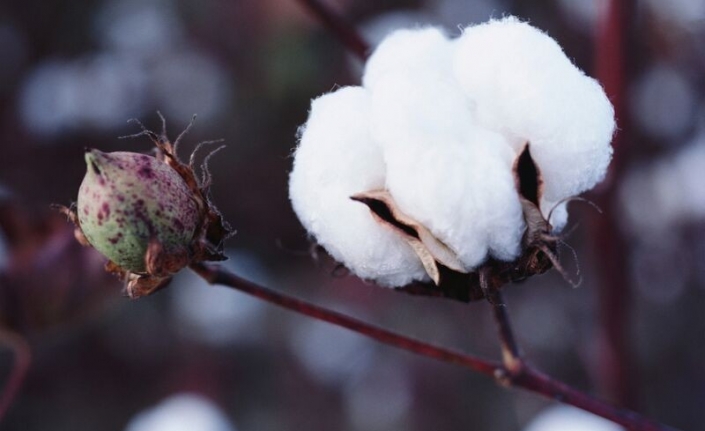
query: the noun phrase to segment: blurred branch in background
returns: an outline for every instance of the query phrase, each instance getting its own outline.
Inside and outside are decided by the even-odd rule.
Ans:
[[[632,294],[631,281],[628,274],[628,256],[625,237],[619,226],[618,187],[621,181],[630,146],[629,123],[626,101],[626,90],[627,56],[631,51],[629,44],[631,29],[635,11],[633,0],[609,0],[603,10],[599,20],[595,43],[595,76],[602,84],[615,109],[618,128],[613,140],[614,155],[607,181],[594,196],[595,202],[604,211],[600,217],[593,217],[589,226],[597,272],[597,290],[599,305],[599,326],[595,345],[597,361],[596,374],[597,384],[604,397],[620,405],[635,407],[634,369],[631,349],[632,340],[629,336]]]
[[[10,330],[0,327],[0,347],[6,347],[11,351],[14,357],[12,367],[6,382],[0,394],[0,422],[2,420],[17,394],[23,383],[31,362],[31,351],[29,346],[24,337]]]
[[[347,50],[363,61],[367,59],[370,53],[370,47],[355,28],[340,15],[334,12],[330,7],[320,0],[298,0],[333,34],[343,43]]]

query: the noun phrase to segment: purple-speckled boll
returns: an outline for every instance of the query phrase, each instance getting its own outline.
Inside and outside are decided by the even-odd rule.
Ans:
[[[150,239],[154,238],[161,242],[166,252],[181,250],[187,247],[192,240],[199,220],[199,211],[192,192],[179,174],[165,163],[149,155],[126,152],[105,153],[93,149],[86,151],[87,172],[78,194],[77,210],[80,227],[90,244],[97,250],[124,269],[136,273],[146,272],[145,256]]]

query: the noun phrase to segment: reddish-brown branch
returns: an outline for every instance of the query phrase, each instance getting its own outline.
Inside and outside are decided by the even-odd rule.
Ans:
[[[10,349],[14,356],[14,363],[7,382],[0,397],[0,422],[15,398],[23,382],[30,365],[31,359],[31,352],[29,346],[23,337],[16,333],[6,329],[0,328],[0,345],[4,345]]]
[[[195,264],[190,267],[207,281],[212,284],[218,284],[231,287],[259,298],[267,302],[272,303],[301,314],[339,326],[343,327],[376,340],[382,343],[394,346],[420,355],[439,360],[460,365],[486,375],[493,375],[495,371],[501,364],[474,357],[463,353],[440,347],[384,329],[351,317],[275,291],[256,284],[228,272],[217,266],[202,264]]]
[[[631,430],[637,431],[664,431],[673,429],[652,421],[632,412],[608,404],[573,388],[544,374],[537,370],[523,359],[516,341],[502,293],[498,290],[491,292],[490,301],[493,307],[493,312],[502,349],[504,366],[502,371],[497,377],[500,382],[506,386],[518,387],[579,408],[610,420]]]
[[[595,219],[590,225],[599,281],[597,290],[600,308],[600,321],[597,346],[598,352],[597,373],[598,383],[604,395],[619,404],[631,407],[635,404],[633,378],[634,370],[628,337],[631,291],[630,281],[626,270],[628,266],[626,258],[628,252],[623,235],[619,228],[616,187],[622,176],[629,146],[628,126],[628,115],[626,101],[626,55],[631,51],[627,47],[633,13],[633,0],[610,0],[599,25],[595,47],[595,73],[614,106],[618,129],[613,139],[614,155],[606,187],[592,197],[603,210],[604,215]]]
[[[199,263],[190,266],[194,271],[211,284],[218,284],[232,288],[298,313],[345,328],[383,343],[427,357],[462,366],[474,371],[496,378],[501,384],[525,389],[555,400],[578,407],[613,421],[631,430],[640,431],[675,431],[674,429],[660,425],[635,413],[617,408],[576,390],[541,373],[529,366],[521,357],[510,325],[506,307],[498,290],[493,298],[494,309],[504,353],[504,364],[501,364],[435,345],[387,330],[351,317],[275,291],[239,277],[218,266]]]
[[[338,38],[349,51],[363,61],[367,60],[370,52],[370,48],[368,44],[353,26],[323,2],[319,0],[299,0],[330,32]]]

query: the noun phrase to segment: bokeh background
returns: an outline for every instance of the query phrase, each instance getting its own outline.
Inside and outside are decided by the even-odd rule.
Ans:
[[[11,346],[29,346],[32,361],[25,380],[0,424],[2,430],[126,430],[130,431],[231,430],[452,430],[541,431],[603,428],[532,394],[498,387],[491,379],[391,348],[223,288],[209,287],[184,270],[167,290],[133,303],[121,296],[119,283],[102,272],[102,258],[76,244],[64,219],[48,210],[49,203],[69,204],[75,197],[84,172],[83,149],[148,151],[148,139],[117,139],[140,130],[125,121],[136,117],[155,130],[160,127],[156,110],[165,114],[172,137],[182,130],[195,112],[199,117],[181,149],[186,155],[199,141],[224,138],[228,146],[211,161],[214,200],[239,233],[228,242],[229,268],[252,280],[425,340],[495,359],[500,355],[488,304],[415,297],[383,289],[343,274],[323,254],[316,258],[287,200],[287,179],[297,127],[305,121],[310,99],[338,86],[359,83],[361,63],[296,0],[107,0],[75,1],[4,0],[0,5],[0,365],[0,383],[10,379],[14,361]],[[616,57],[626,65],[612,95],[620,101],[618,160],[605,184],[590,197],[604,204],[603,216],[581,204],[571,204],[571,225],[577,226],[567,241],[576,249],[584,284],[574,290],[555,272],[506,288],[506,296],[524,353],[538,368],[570,384],[682,429],[701,429],[705,421],[705,222],[705,0],[614,0],[628,11],[616,28],[626,49]],[[513,13],[550,33],[579,66],[593,75],[615,57],[605,57],[620,40],[603,27],[610,0],[331,0],[326,3],[356,26],[372,46],[393,28],[435,24],[457,35],[458,27]],[[569,252],[563,255],[567,268],[577,270]]]

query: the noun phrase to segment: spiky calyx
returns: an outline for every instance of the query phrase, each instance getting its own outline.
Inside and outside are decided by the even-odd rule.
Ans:
[[[223,241],[232,234],[232,230],[209,199],[208,192],[211,180],[207,167],[208,154],[202,167],[203,174],[200,180],[196,177],[193,165],[193,154],[189,164],[181,163],[176,154],[176,147],[190,125],[173,144],[166,137],[165,122],[162,116],[163,130],[159,135],[142,127],[142,132],[134,136],[147,135],[157,146],[157,157],[144,154],[124,152],[105,153],[92,149],[86,151],[87,172],[79,191],[76,209],[60,207],[76,225],[76,238],[83,244],[92,246],[110,260],[105,268],[125,281],[127,294],[133,299],[150,294],[167,284],[173,274],[190,264],[205,261],[224,260]]]

